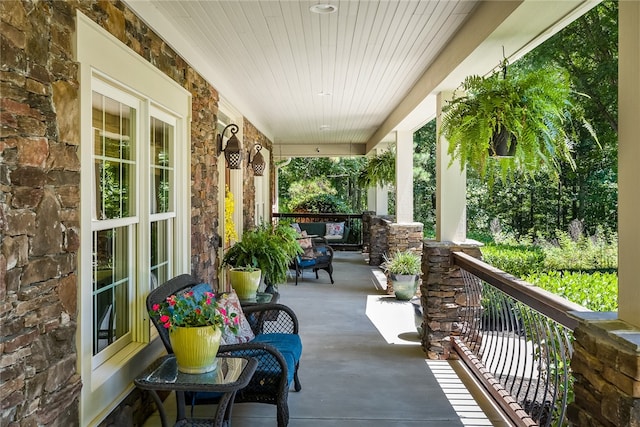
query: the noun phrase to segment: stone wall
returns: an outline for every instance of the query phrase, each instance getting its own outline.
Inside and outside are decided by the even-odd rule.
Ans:
[[[271,161],[273,157],[272,149],[273,145],[271,141],[255,127],[255,126],[245,118],[243,132],[243,155],[246,160],[244,163],[246,167],[243,175],[244,179],[243,209],[243,229],[246,230],[254,227],[255,221],[255,177],[253,169],[249,163],[255,154],[254,144],[259,144],[263,147],[269,150]],[[265,175],[264,179],[270,180],[270,176]],[[270,199],[269,206],[273,203]],[[263,156],[266,153],[262,151]]]
[[[640,427],[640,330],[618,320],[616,313],[577,313],[580,321],[574,332],[574,350],[571,365],[574,381],[575,401],[568,406],[568,419],[574,426],[607,427],[616,427],[621,426]]]
[[[200,280],[217,284],[217,254],[220,238],[218,231],[218,150],[215,140],[215,126],[218,109],[218,92],[209,84],[120,1],[84,1],[2,0],[0,4],[0,49],[3,53],[0,68],[0,201],[0,376],[0,426],[52,425],[71,426],[79,424],[78,401],[81,381],[76,371],[77,292],[79,285],[77,274],[80,211],[79,114],[78,64],[74,61],[75,13],[80,10],[192,94],[191,157],[191,271]],[[131,395],[121,408],[124,415],[140,408],[152,410],[152,405],[142,405]],[[122,425],[122,417],[117,412],[104,424]],[[245,133],[255,139],[264,139],[254,127]]]
[[[369,253],[371,244],[371,224],[375,215],[375,211],[364,211],[362,218],[362,253]]]
[[[450,242],[438,242],[429,240],[424,242],[422,263],[423,278],[421,288],[421,304],[423,309],[422,340],[422,345],[429,359],[448,359],[451,355],[451,349],[450,336],[459,334],[461,327],[461,315],[467,304],[465,288],[460,269],[454,265],[451,255],[453,251],[461,251],[477,258],[481,258],[480,246],[473,244],[458,244]]]
[[[423,223],[400,224],[396,223],[390,223],[387,228],[387,248],[385,253],[390,257],[396,252],[410,251],[422,257],[423,235]],[[387,274],[387,288],[386,290],[388,294],[394,294],[393,282],[389,274]],[[420,295],[419,286],[416,295]]]
[[[423,223],[406,223],[404,224],[392,223],[388,225],[387,238],[388,254],[391,255],[397,251],[411,251],[421,256],[423,249]]]
[[[387,217],[375,216],[371,218],[369,231],[370,235],[369,261],[369,265],[376,266],[380,265],[384,261],[383,256],[388,250],[388,230],[389,226],[392,222],[392,217]]]
[[[79,142],[78,130],[72,119],[77,116],[77,65],[73,61],[72,43],[73,23],[72,9],[61,2],[28,2],[2,1],[0,5],[0,48],[2,60],[0,67],[0,237],[2,244],[0,259],[0,377],[0,426],[51,425],[78,425],[78,398],[82,383],[76,369],[75,339],[77,316],[76,310],[77,258],[79,243],[80,165],[77,153]]]

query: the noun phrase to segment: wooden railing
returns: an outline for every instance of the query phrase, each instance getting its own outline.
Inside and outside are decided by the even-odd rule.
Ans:
[[[567,313],[574,311],[585,311],[589,310],[513,276],[462,252],[454,252],[454,264],[461,268],[467,299],[466,305],[461,310],[461,335],[452,338],[454,348],[498,404],[517,426],[562,426],[565,421],[566,407],[572,395],[572,378],[570,373],[573,333],[578,322]]]

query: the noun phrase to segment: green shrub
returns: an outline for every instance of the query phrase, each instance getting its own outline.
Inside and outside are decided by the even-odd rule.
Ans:
[[[593,236],[586,236],[580,231],[576,233],[557,231],[556,234],[557,238],[555,242],[543,241],[541,245],[545,255],[545,266],[547,270],[582,270],[617,269],[617,233],[607,233],[599,229]]]
[[[617,311],[617,304],[618,285],[617,274],[613,273],[602,273],[596,272],[591,274],[576,272],[566,272],[553,271],[545,273],[537,273],[526,276],[524,280],[594,311]]]
[[[509,273],[517,277],[523,277],[530,273],[543,271],[544,255],[541,249],[535,246],[527,246],[523,245],[513,246],[508,245],[490,244],[481,248],[484,261],[499,269]]]

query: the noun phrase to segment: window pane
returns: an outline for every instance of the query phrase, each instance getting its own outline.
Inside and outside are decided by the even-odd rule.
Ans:
[[[169,254],[171,245],[169,241],[171,220],[151,222],[151,289],[169,280],[170,266],[170,258]]]
[[[129,258],[130,249],[128,235],[128,226],[93,232],[93,309],[94,317],[93,354],[95,355],[130,331],[129,292],[130,279]]]
[[[151,142],[150,140],[151,162],[150,168],[151,174],[151,213],[164,213],[172,210],[171,201],[172,197],[171,188],[171,179],[173,171],[173,155],[174,127],[166,123],[159,119],[152,117],[151,120]]]
[[[94,130],[94,146],[96,197],[96,213],[97,219],[107,219],[134,216],[135,181],[133,177],[134,169],[133,146],[135,139],[135,127],[133,123],[136,118],[136,109],[99,93],[93,91],[92,98],[92,122]]]
[[[107,219],[128,217],[133,215],[133,196],[131,193],[134,183],[132,173],[133,173],[134,165],[106,160],[96,159],[95,168],[97,190],[96,188],[97,198],[98,219]]]

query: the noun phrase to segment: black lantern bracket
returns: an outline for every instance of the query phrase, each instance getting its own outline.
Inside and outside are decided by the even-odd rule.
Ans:
[[[249,164],[253,169],[255,176],[263,176],[265,168],[265,161],[263,156],[260,151],[261,151],[262,147],[258,142],[254,146],[256,153],[253,157],[253,159],[249,158]],[[251,156],[251,153],[248,154]]]
[[[218,144],[219,152],[223,152],[228,165],[230,169],[239,169],[242,161],[242,154],[239,141],[236,135],[239,130],[238,126],[235,124],[228,124],[218,136]],[[231,135],[227,140],[226,147],[223,143],[224,135],[228,128],[230,129]]]

